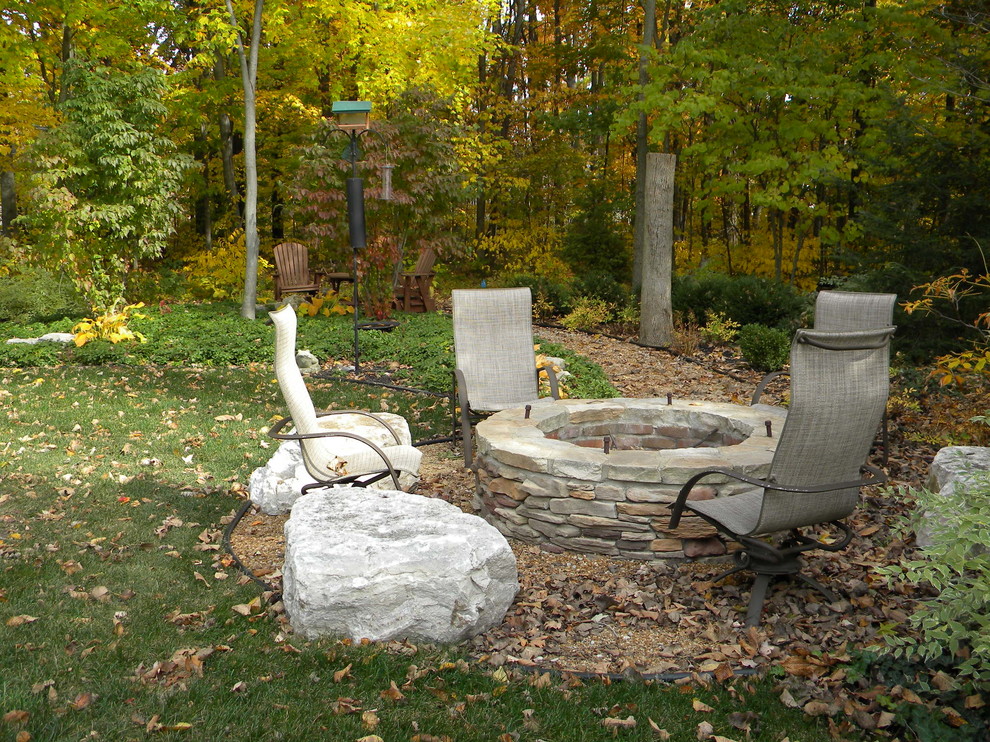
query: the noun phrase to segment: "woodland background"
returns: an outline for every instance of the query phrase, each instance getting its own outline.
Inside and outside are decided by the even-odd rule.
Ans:
[[[677,275],[719,273],[765,277],[805,290],[840,284],[910,296],[912,286],[964,270],[983,275],[990,227],[990,59],[986,5],[976,0],[751,1],[474,1],[206,0],[17,0],[0,9],[0,159],[3,227],[0,272],[25,279],[68,275],[96,313],[130,300],[238,297],[244,283],[245,200],[256,167],[261,295],[268,289],[271,246],[282,239],[304,239],[327,268],[349,269],[343,189],[345,139],[330,131],[330,107],[335,99],[369,99],[378,136],[362,137],[371,247],[362,256],[362,273],[388,275],[428,244],[440,255],[440,287],[528,282],[552,305],[568,292],[628,305],[637,288],[640,251],[637,171],[648,150],[676,154],[675,234]],[[257,109],[256,164],[245,160],[245,79]],[[394,163],[395,201],[381,202],[377,165]],[[257,56],[243,55],[257,32]]]

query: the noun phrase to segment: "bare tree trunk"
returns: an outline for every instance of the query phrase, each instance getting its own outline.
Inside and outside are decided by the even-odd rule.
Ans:
[[[245,52],[242,34],[238,25],[231,0],[226,0],[230,21],[233,26],[238,29],[238,49],[244,93],[245,126],[244,135],[245,167],[245,191],[244,216],[246,253],[244,293],[240,313],[242,317],[254,320],[256,311],[258,274],[259,238],[257,228],[257,189],[256,114],[256,88],[258,57],[264,0],[255,0],[249,53]]]
[[[634,222],[633,226],[634,244],[632,286],[635,291],[641,288],[643,279],[643,266],[645,249],[646,173],[648,149],[648,122],[646,112],[641,112],[637,121],[636,142],[636,169]],[[655,43],[656,15],[656,0],[644,0],[644,21],[642,46],[639,59],[639,83],[641,87],[638,99],[643,100],[645,96],[643,90],[649,81],[648,66],[648,51]]]
[[[2,233],[5,235],[10,235],[13,229],[12,221],[17,215],[15,174],[11,171],[5,171],[0,174],[0,212],[2,212]]]
[[[641,344],[653,347],[665,347],[670,345],[674,338],[671,293],[671,284],[673,261],[673,203],[676,156],[672,154],[651,153],[647,155],[645,208],[645,238],[643,266],[643,276],[639,340]]]

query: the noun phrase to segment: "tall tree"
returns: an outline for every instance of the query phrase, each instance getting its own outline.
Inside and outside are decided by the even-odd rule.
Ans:
[[[256,95],[258,60],[261,37],[264,0],[255,0],[249,47],[246,51],[243,32],[238,23],[232,1],[226,0],[230,23],[236,30],[237,48],[244,94],[244,131],[245,177],[244,225],[246,246],[244,291],[240,313],[242,317],[254,320],[256,312],[258,273],[259,241],[257,224],[258,186],[256,136]]]

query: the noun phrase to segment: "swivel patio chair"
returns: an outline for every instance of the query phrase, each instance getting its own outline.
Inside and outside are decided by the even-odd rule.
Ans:
[[[396,489],[412,489],[417,481],[422,452],[410,445],[407,431],[402,435],[383,418],[366,411],[350,410],[323,412],[316,411],[301,373],[295,360],[296,314],[289,304],[269,314],[275,326],[275,369],[278,382],[290,414],[275,424],[268,433],[274,439],[299,441],[306,470],[317,481],[302,487],[303,494],[312,489],[337,485],[368,486],[390,479],[388,483]],[[394,444],[382,446],[356,433],[333,429],[334,416],[355,415],[372,419],[388,431],[387,437]],[[282,433],[285,429],[293,426],[295,433]]]
[[[473,460],[471,425],[473,419],[502,410],[537,403],[539,396],[539,372],[536,367],[532,324],[531,293],[529,288],[456,290],[452,292],[453,327],[455,350],[455,376],[460,412],[460,428],[465,466],[470,466]],[[547,369],[552,399],[560,398],[557,380],[552,369]]]
[[[802,572],[801,553],[814,549],[839,552],[851,541],[852,531],[842,520],[854,510],[861,486],[884,483],[884,472],[866,463],[877,426],[884,412],[888,391],[889,340],[895,328],[845,332],[798,330],[791,346],[791,402],[766,479],[759,480],[729,469],[709,469],[694,475],[683,485],[672,508],[670,530],[676,529],[686,508],[714,526],[722,534],[743,545],[735,554],[736,566],[715,578],[715,582],[744,569],[756,573],[745,625],[758,625],[770,578],[790,575],[807,583],[835,603],[835,595]],[[732,479],[752,485],[754,489],[708,500],[687,500],[693,488],[703,479],[718,477],[714,486]],[[827,543],[805,534],[799,529],[826,524],[843,534],[837,542]]]

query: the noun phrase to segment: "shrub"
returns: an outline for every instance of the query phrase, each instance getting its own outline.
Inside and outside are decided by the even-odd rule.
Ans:
[[[947,657],[952,658],[958,673],[982,683],[990,683],[990,612],[988,606],[990,591],[990,556],[986,543],[987,525],[990,521],[990,475],[982,473],[957,483],[953,496],[953,507],[945,507],[945,497],[925,489],[912,491],[900,490],[900,495],[914,498],[914,509],[904,516],[903,529],[916,532],[923,524],[933,544],[925,549],[924,558],[905,560],[879,570],[891,581],[905,581],[913,585],[931,587],[938,594],[920,602],[908,619],[908,624],[917,632],[917,636],[895,635],[887,637],[892,655],[928,663]],[[930,513],[937,510],[938,518],[932,518]]]
[[[74,341],[76,346],[81,347],[94,340],[102,339],[114,344],[129,341],[145,342],[146,338],[142,333],[129,327],[130,321],[147,317],[135,311],[143,307],[143,303],[111,307],[107,312],[92,319],[88,318],[82,320],[73,327]]]
[[[672,302],[674,310],[691,314],[698,325],[704,325],[709,312],[719,312],[740,325],[756,324],[788,330],[793,329],[800,325],[811,304],[810,296],[803,295],[788,284],[755,276],[730,276],[714,273],[701,273],[690,276],[675,276],[672,285]]]
[[[244,282],[245,248],[245,232],[238,227],[229,237],[217,240],[212,250],[199,252],[184,260],[182,271],[188,283],[188,293],[187,298],[212,300],[235,299],[242,294]],[[258,263],[259,283],[259,295],[270,295],[272,290],[271,276],[273,271],[273,265],[260,256]]]
[[[739,329],[739,324],[728,318],[721,312],[709,312],[707,316],[707,322],[705,326],[699,330],[701,337],[704,341],[713,345],[723,345],[731,343],[736,339]]]
[[[87,306],[71,281],[65,275],[53,273],[41,268],[27,268],[17,273],[0,276],[0,321],[31,322],[45,322],[68,317],[78,317],[87,311]]]
[[[554,314],[560,315],[569,310],[572,300],[572,289],[567,283],[534,274],[520,273],[508,275],[499,282],[508,287],[526,287],[530,288],[535,304],[537,300],[549,306]]]
[[[742,354],[747,363],[755,369],[763,371],[775,371],[780,369],[789,361],[790,341],[788,334],[782,330],[755,324],[749,324],[743,326],[739,331],[738,342]]]
[[[589,297],[582,297],[577,302],[572,311],[561,320],[561,324],[569,330],[591,330],[609,321],[613,310],[612,306],[603,300]]]
[[[612,274],[603,272],[593,272],[585,275],[576,281],[574,288],[575,294],[601,300],[614,306],[622,306],[631,302],[631,294],[630,290],[617,281]]]

